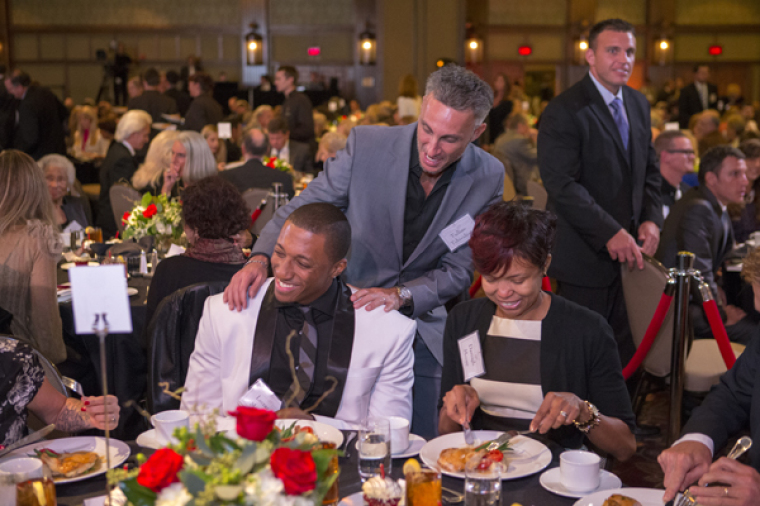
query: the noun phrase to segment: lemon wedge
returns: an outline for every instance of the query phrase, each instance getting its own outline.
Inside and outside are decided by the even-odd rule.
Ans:
[[[418,461],[414,458],[410,458],[403,464],[403,472],[405,475],[421,471],[421,467]]]

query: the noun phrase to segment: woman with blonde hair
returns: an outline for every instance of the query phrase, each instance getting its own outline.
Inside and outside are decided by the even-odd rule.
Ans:
[[[78,108],[78,118],[73,138],[73,144],[71,150],[71,155],[79,160],[86,161],[105,157],[110,143],[107,139],[101,137],[98,127],[98,112],[96,108],[92,106],[82,106]]]
[[[61,250],[59,230],[55,222],[53,205],[42,170],[31,157],[17,150],[5,150],[0,155],[0,306],[14,316],[10,326],[14,336],[34,347],[53,363],[59,363],[66,359],[66,353],[56,295],[56,266]]]
[[[203,127],[201,134],[205,139],[215,159],[217,165],[217,169],[220,171],[224,170],[227,162],[227,154],[226,143],[219,139],[217,125],[210,124]]]
[[[192,131],[184,131],[179,134],[172,147],[171,154],[171,163],[169,167],[164,173],[164,179],[162,193],[169,195],[179,195],[179,188],[177,184],[181,179],[182,186],[186,187],[199,180],[217,173],[216,163],[208,144],[200,133]]]
[[[154,196],[160,191],[163,185],[163,173],[169,168],[171,161],[171,150],[175,140],[179,137],[179,132],[172,130],[166,130],[159,133],[151,142],[147,151],[144,163],[140,165],[138,169],[132,177],[132,184],[135,189],[142,192],[151,192]]]

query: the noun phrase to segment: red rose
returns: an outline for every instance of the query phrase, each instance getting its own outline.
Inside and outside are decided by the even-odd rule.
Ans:
[[[276,162],[277,158],[275,157],[271,157],[267,163],[266,165],[269,167],[274,169],[276,166]]]
[[[227,413],[237,418],[237,432],[241,437],[258,442],[263,441],[272,430],[277,416],[275,412],[271,411],[248,407],[238,406],[237,410]]]
[[[155,204],[150,204],[142,213],[145,218],[149,218],[157,214],[158,210]]]
[[[137,479],[138,484],[157,492],[171,484],[179,481],[177,474],[183,467],[183,457],[170,448],[163,448],[158,450],[141,466]]]
[[[317,475],[316,466],[310,452],[306,451],[292,449],[283,447],[274,451],[271,456],[270,463],[273,474],[283,482],[286,494],[291,495],[300,495],[315,489],[316,485]]]
[[[131,212],[125,212],[122,218],[122,222],[126,224],[131,215]]]

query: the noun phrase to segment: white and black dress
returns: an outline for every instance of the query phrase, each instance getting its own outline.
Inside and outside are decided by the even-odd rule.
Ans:
[[[0,340],[0,444],[6,446],[15,442],[27,435],[27,406],[35,396],[41,387],[44,379],[44,371],[32,349],[28,345],[14,341]]]

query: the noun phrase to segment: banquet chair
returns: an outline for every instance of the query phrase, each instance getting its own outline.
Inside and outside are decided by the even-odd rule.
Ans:
[[[253,224],[252,228],[256,230],[254,233],[258,236],[263,227],[260,223],[270,220],[273,213],[268,213],[269,219],[266,219],[264,216],[273,201],[269,199],[269,190],[262,188],[249,188],[241,194],[249,209],[253,213],[259,206],[263,200],[267,200],[267,205],[262,209],[262,213]]]
[[[533,197],[533,209],[541,210],[545,210],[547,203],[548,199],[548,195],[545,189],[542,184],[536,181],[530,180],[527,183],[527,190],[528,196]]]
[[[276,211],[275,206],[275,201],[274,196],[268,194],[267,198],[267,203],[262,210],[261,214],[251,228],[251,232],[257,236],[261,235],[261,232],[267,223],[271,220],[274,215]],[[261,201],[259,199],[259,204]]]
[[[165,392],[174,392],[184,385],[188,368],[205,302],[207,297],[223,292],[228,283],[224,282],[194,284],[176,291],[164,299],[158,306],[154,315],[148,325],[148,410],[153,414],[167,410],[179,409],[180,401]],[[167,383],[166,387],[158,384]]]
[[[110,188],[109,193],[113,213],[119,232],[123,232],[124,225],[122,221],[122,216],[127,212],[131,212],[135,205],[140,201],[142,197],[140,193],[129,185],[125,183],[116,183]]]
[[[659,302],[668,279],[668,270],[658,261],[646,255],[642,255],[644,259],[644,270],[634,269],[630,271],[626,268],[621,269],[624,296],[634,343],[637,348],[641,343]],[[715,339],[701,339],[694,341],[689,350],[685,366],[685,378],[684,387],[687,391],[700,394],[709,391],[711,387],[718,383],[722,374],[727,371]],[[667,378],[671,372],[671,365],[675,301],[670,308],[650,350],[642,364],[645,373],[657,378]],[[732,342],[732,347],[737,357],[744,350],[744,346]],[[640,396],[636,395],[634,401],[638,401]]]

